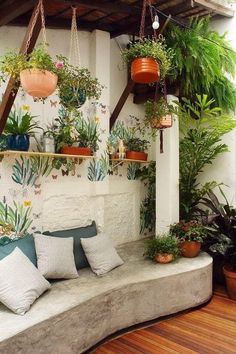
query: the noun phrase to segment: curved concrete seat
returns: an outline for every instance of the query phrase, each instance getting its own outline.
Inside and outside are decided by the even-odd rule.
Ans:
[[[207,253],[201,253],[199,257],[190,259],[182,258],[168,265],[155,264],[149,260],[143,258],[144,246],[143,241],[137,241],[118,247],[118,252],[126,263],[102,277],[95,276],[88,267],[78,272],[80,276],[78,279],[55,282],[50,290],[37,300],[28,313],[23,316],[15,315],[2,306],[0,308],[0,353],[33,354],[31,353],[58,354],[81,353],[112,333],[129,326],[200,305],[209,300],[212,294],[212,259]]]

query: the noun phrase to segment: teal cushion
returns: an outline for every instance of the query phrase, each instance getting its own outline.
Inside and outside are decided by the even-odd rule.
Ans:
[[[13,241],[7,244],[3,245],[0,246],[0,260],[1,260],[10,254],[17,246],[24,253],[35,266],[37,266],[37,259],[35,249],[35,245],[33,235],[27,235],[22,238],[18,240]]]
[[[93,221],[92,224],[85,227],[82,227],[73,229],[63,230],[51,232],[47,231],[42,234],[44,234],[50,236],[65,238],[69,237],[73,237],[74,239],[74,254],[76,267],[77,269],[81,269],[89,266],[88,262],[82,247],[81,243],[80,238],[87,238],[92,237],[97,235],[97,230],[95,221]]]

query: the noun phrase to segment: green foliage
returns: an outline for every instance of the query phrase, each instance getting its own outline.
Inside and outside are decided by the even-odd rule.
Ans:
[[[211,108],[214,100],[208,100],[206,95],[201,96],[197,94],[195,103],[191,103],[188,99],[184,99],[182,104],[179,103],[176,113],[179,117],[180,127],[183,136],[180,140],[180,219],[191,220],[196,210],[197,205],[201,197],[210,189],[218,184],[215,182],[210,182],[201,187],[198,182],[198,177],[206,165],[210,165],[218,155],[228,151],[227,145],[221,142],[221,137],[236,127],[236,122],[232,117],[222,114],[220,107]]]
[[[164,98],[161,98],[157,101],[147,101],[144,105],[145,109],[145,113],[144,124],[146,128],[152,127],[152,121],[155,120],[155,125],[160,124],[160,122],[161,118],[169,114],[171,114],[172,110],[170,106]],[[156,130],[155,129],[154,134],[156,134]]]
[[[12,226],[12,231],[16,233],[17,236],[21,236],[25,234],[29,228],[32,223],[32,220],[30,216],[32,209],[33,208],[25,207],[20,204],[16,204],[18,203],[14,202],[14,207],[9,206],[5,203],[0,202],[0,225],[4,225],[9,224]]]
[[[34,118],[37,116],[32,116],[29,112],[25,110],[21,107],[17,107],[19,108],[14,108],[10,113],[7,120],[4,130],[4,134],[5,133],[9,135],[25,135],[23,134],[31,135],[35,133],[35,129],[41,129],[38,124],[38,122],[34,122]]]
[[[172,51],[166,47],[165,43],[160,41],[153,40],[147,39],[142,40],[144,41],[140,41],[133,43],[131,42],[128,49],[125,50],[122,54],[124,60],[130,63],[137,58],[147,57],[155,59],[159,63],[161,79],[164,79],[166,75],[170,70],[171,66]]]
[[[2,134],[1,136],[0,134],[0,151],[2,151],[7,150],[8,144],[8,140],[6,135]]]
[[[236,61],[236,53],[232,48],[231,44],[226,40],[226,34],[222,35],[210,28],[210,19],[203,18],[199,20],[192,20],[190,24],[192,30],[172,25],[168,26],[166,33],[166,42],[168,47],[172,48],[175,54],[172,59],[172,70],[169,77],[172,82],[176,82],[180,89],[180,97],[184,96],[186,97],[193,98],[196,92],[203,93],[215,99],[215,105],[220,107],[226,111],[234,110],[236,106],[236,88],[230,80],[235,75]]]
[[[127,179],[130,180],[135,180],[137,177],[137,173],[139,170],[140,164],[138,163],[130,163],[127,168]]]
[[[195,241],[202,242],[206,236],[206,232],[205,228],[202,224],[195,220],[191,220],[187,222],[183,220],[179,222],[171,225],[170,228],[170,233],[181,241]]]
[[[150,144],[150,142],[146,140],[138,138],[139,137],[132,137],[124,142],[125,145],[128,151],[145,152]]]
[[[179,248],[178,244],[179,242],[177,238],[170,234],[162,234],[155,237],[154,237],[146,242],[146,249],[145,256],[153,260],[156,255],[159,254],[172,254],[175,258],[179,256],[180,254]]]
[[[109,166],[109,162],[107,154],[105,154],[98,160],[93,159],[90,163],[88,169],[88,179],[91,181],[103,181],[107,175]]]
[[[86,120],[81,117],[83,116],[80,116],[76,123],[75,127],[78,134],[78,137],[79,147],[88,147],[92,149],[94,153],[95,152],[97,151],[99,147],[98,142],[102,142],[99,138],[98,124],[93,120]]]

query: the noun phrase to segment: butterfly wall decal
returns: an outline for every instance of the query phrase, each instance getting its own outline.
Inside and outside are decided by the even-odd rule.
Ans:
[[[39,189],[41,186],[41,184],[36,184],[34,185],[35,189]]]
[[[35,219],[39,219],[41,217],[42,213],[41,212],[39,213],[33,213],[34,220]]]
[[[36,195],[41,195],[41,190],[35,190],[34,193]]]
[[[79,174],[77,174],[77,177],[79,178],[83,177]]]
[[[101,112],[102,114],[106,114],[106,110],[102,109]]]
[[[69,170],[63,170],[62,168],[61,173],[62,171],[62,176],[68,176],[69,174]]]
[[[102,127],[100,130],[101,134],[105,134],[106,133],[106,129],[102,129]]]
[[[58,176],[59,175],[52,175],[52,179],[56,180]]]
[[[104,105],[101,103],[99,104],[102,109],[105,109],[106,107],[106,105]]]
[[[56,101],[54,101],[50,99],[50,103],[51,107],[56,107],[58,102]]]

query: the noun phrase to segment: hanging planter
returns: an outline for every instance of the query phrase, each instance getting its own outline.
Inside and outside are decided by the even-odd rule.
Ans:
[[[163,129],[172,127],[172,117],[171,113],[160,118],[152,118],[152,119],[150,123],[152,129]]]
[[[168,104],[165,98],[161,98],[157,101],[147,101],[145,104],[145,118],[144,120],[145,126],[150,127],[150,125],[152,129],[163,129],[172,127],[172,123],[173,121],[171,112],[171,108]]]
[[[77,87],[69,86],[65,86],[64,89],[62,89],[59,91],[60,101],[62,105],[66,108],[71,109],[72,107],[75,109],[79,109],[85,102],[87,97],[86,95],[86,91]]]
[[[139,83],[144,83],[142,84],[149,83],[158,82],[160,79],[160,71],[158,62],[155,59],[146,57],[144,58],[138,58],[132,61],[131,66],[131,77],[134,82]]]
[[[20,79],[22,88],[31,96],[38,98],[44,98],[49,96],[56,90],[58,78],[57,75],[47,70],[33,69],[26,69],[20,72]]]

